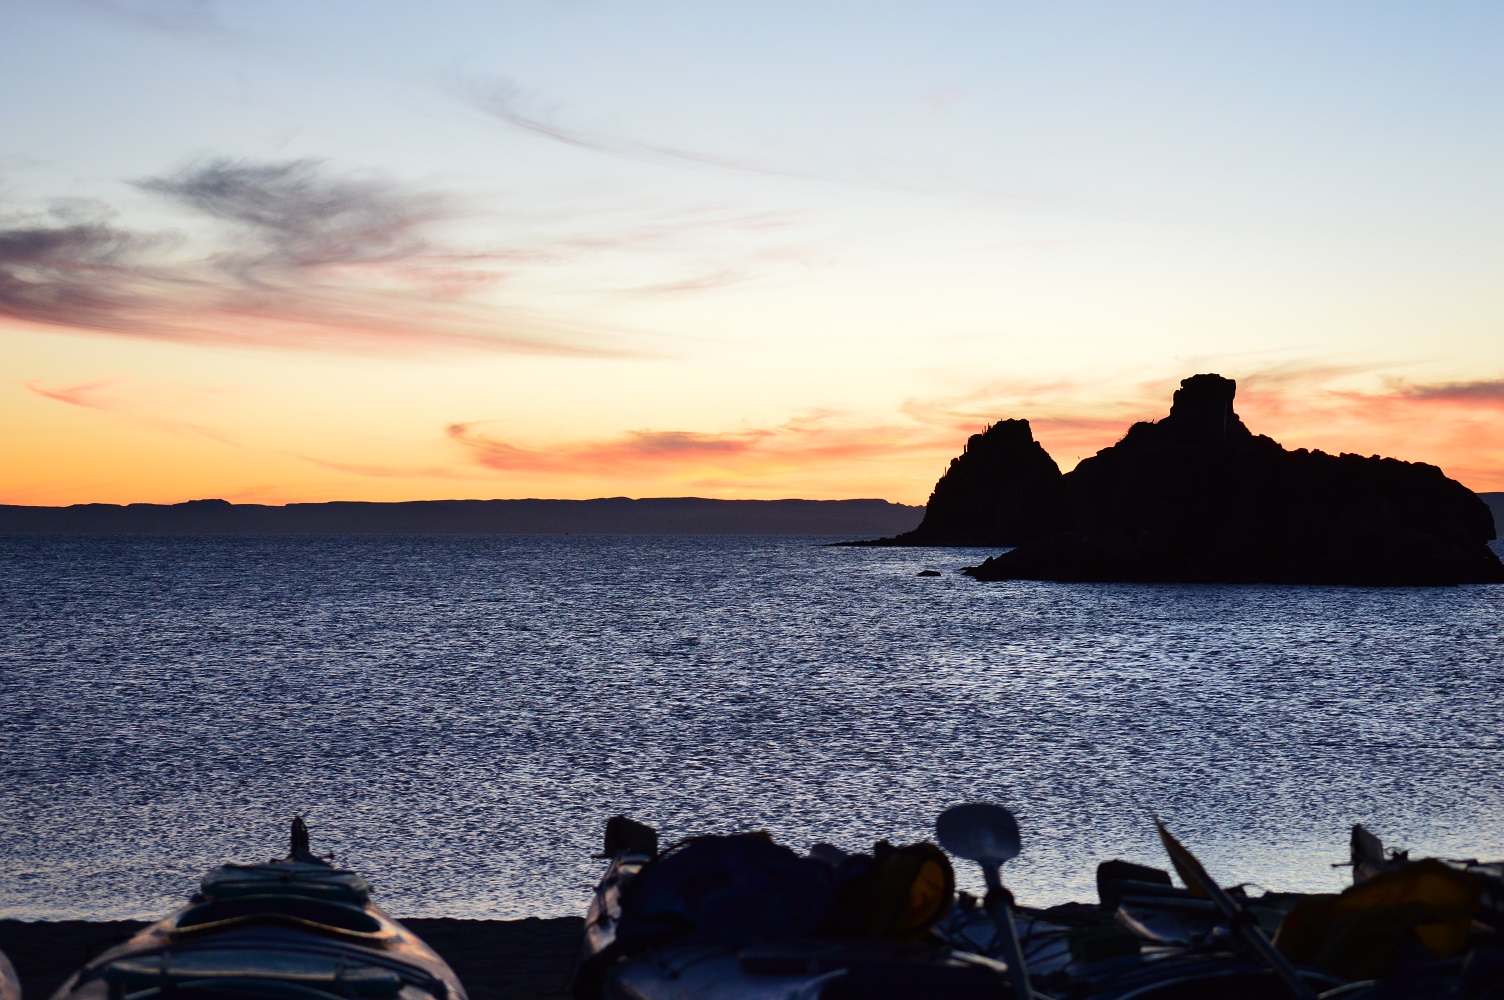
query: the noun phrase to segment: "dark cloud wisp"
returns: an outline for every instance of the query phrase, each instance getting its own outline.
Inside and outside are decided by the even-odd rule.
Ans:
[[[216,160],[167,177],[138,181],[138,186],[206,216],[231,223],[259,249],[232,257],[233,264],[249,274],[260,268],[288,269],[396,261],[421,255],[431,249],[418,230],[445,213],[436,196],[409,194],[382,182],[331,177],[313,160],[268,164]]]
[[[1403,398],[1430,402],[1444,402],[1477,405],[1504,405],[1504,379],[1406,386],[1398,392]]]
[[[137,234],[116,227],[103,218],[85,222],[74,221],[75,212],[55,212],[46,217],[13,220],[9,228],[0,229],[0,315],[43,324],[67,325],[92,329],[112,329],[117,315],[134,307],[139,285],[155,278],[153,270],[143,263],[143,257],[167,242],[163,237]]]
[[[134,184],[212,226],[207,245],[177,235],[124,229],[104,207],[60,208],[47,214],[0,219],[0,316],[35,324],[184,342],[364,351],[438,348],[597,356],[631,354],[613,339],[474,298],[472,292],[491,286],[525,255],[496,252],[464,252],[442,245],[431,235],[436,223],[459,214],[443,197],[378,180],[337,175],[315,160],[263,163],[218,159]]]

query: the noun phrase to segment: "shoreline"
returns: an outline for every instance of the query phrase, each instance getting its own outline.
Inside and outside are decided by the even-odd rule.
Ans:
[[[471,1000],[565,1000],[583,934],[583,918],[576,917],[493,920],[445,918],[414,918],[400,921],[448,962],[465,986]],[[107,948],[129,937],[150,923],[142,921],[35,921],[0,919],[0,948],[16,968],[26,1000],[45,1000],[80,966]]]

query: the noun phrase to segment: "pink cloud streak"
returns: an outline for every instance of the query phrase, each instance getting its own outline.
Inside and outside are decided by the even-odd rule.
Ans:
[[[102,399],[97,395],[97,391],[111,384],[109,379],[73,386],[47,388],[35,379],[22,384],[25,388],[42,397],[74,406],[90,409],[107,411],[117,408],[117,405]]]
[[[883,458],[920,458],[943,451],[948,433],[930,428],[869,428],[842,426],[822,415],[792,420],[777,427],[717,433],[638,430],[610,439],[566,442],[551,448],[526,447],[483,434],[478,423],[453,423],[446,428],[447,437],[462,448],[469,460],[496,471],[598,476],[603,473],[652,476],[675,472],[703,477],[715,470],[743,475],[755,472],[768,475],[799,471],[816,466],[848,466]]]

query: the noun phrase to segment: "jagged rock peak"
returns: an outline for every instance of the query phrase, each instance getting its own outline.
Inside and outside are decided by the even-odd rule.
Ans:
[[[961,455],[952,459],[929,498],[924,521],[915,529],[887,542],[906,545],[1011,545],[1060,530],[1063,505],[1058,466],[1032,435],[1030,423],[1023,419],[1007,419],[987,426],[984,431],[969,438]]]
[[[1028,419],[1006,419],[986,426],[983,432],[970,436],[963,450],[963,454],[969,453],[973,447],[994,446],[1001,448],[1020,448],[1035,444]]]
[[[1214,410],[1219,413],[1230,413],[1236,392],[1236,381],[1213,373],[1193,375],[1182,380],[1172,397],[1171,416],[1188,416],[1191,411]]]
[[[1159,426],[1175,431],[1178,436],[1198,443],[1217,444],[1231,443],[1251,437],[1251,432],[1244,426],[1233,407],[1237,381],[1209,373],[1194,375],[1183,380],[1173,396],[1170,414],[1159,422]]]

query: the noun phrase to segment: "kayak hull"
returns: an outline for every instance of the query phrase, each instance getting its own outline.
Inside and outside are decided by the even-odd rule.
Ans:
[[[21,1000],[21,988],[18,976],[13,966],[4,953],[0,951],[0,1000]]]
[[[205,876],[201,893],[187,906],[92,960],[60,987],[52,1000],[154,1000],[158,997],[182,1000],[324,1000],[335,997],[362,1000],[467,1000],[463,987],[449,966],[419,938],[369,900],[369,886],[357,875],[315,861],[289,860],[249,866],[228,865]]]

